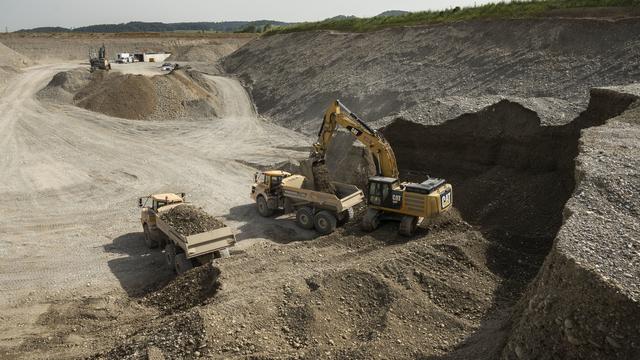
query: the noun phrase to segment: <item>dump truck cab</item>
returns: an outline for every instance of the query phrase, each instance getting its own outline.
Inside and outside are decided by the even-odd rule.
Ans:
[[[269,170],[271,171],[257,172],[254,177],[254,183],[252,187],[251,197],[254,201],[261,194],[273,194],[278,191],[283,179],[292,175],[286,171],[278,170]]]
[[[277,209],[283,206],[280,186],[285,178],[290,177],[292,174],[281,170],[268,170],[270,171],[258,172],[254,175],[254,183],[251,188],[251,198],[257,203],[259,213],[264,216],[269,216],[273,213],[273,209]]]
[[[167,206],[172,205],[176,206],[176,205],[185,203],[185,193],[161,193],[139,198],[138,204],[141,209],[141,221],[143,228],[146,245],[150,248],[161,247],[165,245],[163,242],[164,238],[156,225],[158,212],[162,210],[169,210]]]

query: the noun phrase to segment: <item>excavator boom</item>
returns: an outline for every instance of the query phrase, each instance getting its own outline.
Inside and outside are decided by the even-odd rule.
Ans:
[[[399,177],[399,172],[394,152],[385,138],[377,131],[368,126],[365,122],[352,112],[337,99],[325,112],[323,120],[318,136],[318,140],[314,145],[314,156],[316,160],[324,160],[326,152],[338,125],[346,129],[362,143],[368,147],[373,156],[376,167],[376,175],[395,178]]]
[[[338,126],[344,127],[359,141],[368,147],[373,157],[376,167],[376,176],[369,177],[367,188],[367,199],[368,209],[362,219],[362,226],[365,231],[372,231],[377,228],[381,220],[389,220],[400,221],[399,233],[408,236],[413,234],[422,220],[426,218],[432,218],[452,207],[452,187],[442,179],[430,178],[420,183],[399,182],[399,172],[394,152],[386,139],[377,131],[373,129],[347,108],[337,99],[325,112],[322,125],[318,134],[318,140],[314,145],[313,159],[314,163],[314,178],[316,173],[315,168],[323,168],[317,165],[323,162],[329,145]]]

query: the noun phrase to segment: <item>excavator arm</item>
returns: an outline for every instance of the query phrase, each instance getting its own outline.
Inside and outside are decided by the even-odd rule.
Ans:
[[[390,145],[384,137],[377,131],[368,126],[365,122],[347,108],[338,99],[329,106],[325,112],[322,125],[318,134],[318,140],[314,145],[314,156],[316,160],[323,161],[325,157],[328,147],[338,126],[345,128],[359,141],[367,146],[373,156],[376,167],[377,175],[394,178],[399,178],[399,172],[395,155]]]

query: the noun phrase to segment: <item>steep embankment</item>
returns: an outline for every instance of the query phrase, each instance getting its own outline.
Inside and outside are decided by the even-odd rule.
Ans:
[[[141,52],[166,51],[174,54],[170,60],[174,61],[215,62],[222,57],[231,53],[252,39],[254,35],[242,34],[208,35],[199,36],[195,34],[182,36],[178,34],[148,34],[144,33],[136,34],[78,34],[60,33],[56,34],[38,33],[15,33],[1,36],[1,41],[7,46],[35,61],[40,62],[73,60],[88,59],[88,49],[97,48],[104,44],[107,49],[109,58],[114,59],[116,53],[140,51]]]
[[[111,72],[98,71],[91,73],[84,69],[77,69],[56,74],[48,85],[38,93],[39,99],[61,103],[70,103],[89,110],[120,118],[153,120],[192,119],[210,118],[218,116],[222,105],[216,90],[201,73],[189,70],[172,71],[170,74],[152,77]]]
[[[575,104],[585,107],[591,87],[628,83],[640,80],[640,65],[636,60],[640,53],[640,21],[633,19],[610,21],[591,19],[532,19],[526,20],[478,21],[408,28],[398,28],[358,34],[322,31],[270,36],[249,43],[224,60],[224,66],[228,71],[242,76],[250,88],[259,111],[283,124],[310,132],[315,131],[320,115],[332,99],[340,98],[354,111],[370,121],[397,114],[413,122],[440,123],[466,112],[475,111],[498,101],[500,97],[526,98],[545,107],[554,107],[555,119],[542,119],[546,122],[568,122],[576,116]]]
[[[563,224],[542,269],[517,307],[508,346],[503,350],[503,359],[553,359],[558,358],[575,359],[598,358],[635,359],[640,357],[640,344],[638,340],[640,329],[640,200],[640,109],[636,100],[640,97],[640,86],[595,89],[589,109],[598,108],[615,116],[635,100],[633,107],[599,127],[593,127],[582,132],[575,176],[577,184],[574,194],[565,207]]]

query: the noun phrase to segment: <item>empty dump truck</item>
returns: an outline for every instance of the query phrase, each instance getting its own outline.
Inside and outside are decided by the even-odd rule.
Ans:
[[[142,208],[141,217],[145,242],[149,248],[164,248],[167,264],[180,274],[196,266],[209,262],[214,258],[229,256],[229,248],[235,244],[235,235],[232,229],[202,210],[184,201],[185,194],[165,193],[141,197],[138,205]]]
[[[364,201],[364,193],[355,186],[336,182],[330,182],[335,189],[335,193],[330,193],[305,189],[303,187],[305,177],[301,175],[293,175],[287,172],[276,170],[256,173],[254,185],[253,183],[251,191],[251,197],[256,203],[259,213],[266,217],[270,216],[277,210],[284,210],[285,214],[295,212],[297,225],[306,229],[314,229],[324,235],[333,232],[337,226],[344,224],[353,216],[353,207]]]

